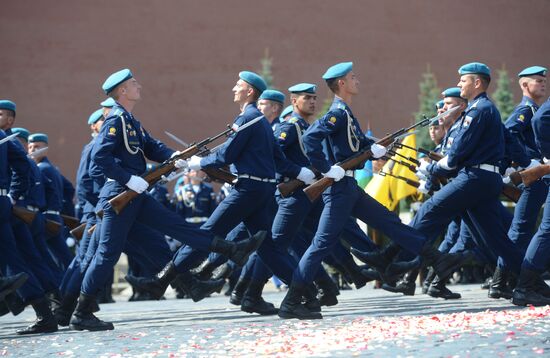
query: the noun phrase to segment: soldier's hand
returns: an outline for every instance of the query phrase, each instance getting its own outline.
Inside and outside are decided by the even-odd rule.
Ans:
[[[417,173],[419,172],[423,174],[425,176],[429,174],[428,169],[427,169],[429,165],[428,161],[422,160],[421,159],[420,164],[417,168]]]
[[[371,145],[370,149],[372,153],[374,158],[377,159],[385,155],[387,151],[385,147],[381,145],[375,143]]]
[[[427,188],[426,187],[427,182],[425,180],[421,180],[420,183],[420,184],[417,190],[423,194],[427,195],[429,192]]]
[[[330,178],[332,178],[337,182],[342,179],[345,175],[345,171],[342,167],[335,165],[333,165],[328,172],[324,173],[323,172],[323,176]]]
[[[182,159],[178,159],[174,162],[174,166],[178,169],[184,169],[188,168],[188,162],[186,160]]]
[[[298,173],[297,179],[300,180],[306,184],[309,185],[313,183],[315,178],[315,174],[309,169],[305,167],[302,167],[299,174]]]
[[[199,170],[201,169],[201,165],[200,163],[202,158],[198,156],[194,155],[187,161],[188,167],[191,170]]]
[[[127,187],[132,190],[138,193],[139,194],[143,193],[149,186],[148,182],[146,181],[142,178],[140,176],[132,175],[130,179],[126,184]]]
[[[452,170],[456,167],[450,167],[448,163],[448,156],[445,156],[437,162],[437,165],[443,169],[448,170]]]
[[[541,164],[538,160],[532,159],[531,160],[530,164],[524,169],[526,170],[536,167],[541,165]]]

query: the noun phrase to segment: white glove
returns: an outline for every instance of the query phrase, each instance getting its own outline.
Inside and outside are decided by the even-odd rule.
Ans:
[[[324,177],[332,178],[337,182],[342,179],[345,175],[345,171],[342,167],[335,165],[333,165],[328,172],[324,173],[323,172]]]
[[[149,186],[149,184],[142,178],[140,176],[132,175],[130,179],[126,184],[127,187],[132,190],[138,193],[139,194],[143,193]]]
[[[423,194],[428,194],[429,192],[426,187],[427,182],[425,180],[421,180],[420,183],[419,187],[416,189]]]
[[[201,165],[200,163],[202,158],[198,156],[194,155],[187,161],[188,168],[191,170],[199,170],[201,169]]]
[[[450,167],[448,164],[448,156],[445,156],[437,162],[437,166],[438,165],[442,168],[446,170],[451,170],[456,168],[454,167]]]
[[[10,200],[10,201],[13,207],[14,206],[16,205],[16,200],[12,198],[13,197],[9,194],[7,195]]]
[[[175,151],[175,153],[174,151],[170,157],[171,158],[172,158],[182,153],[179,151]]]
[[[309,185],[313,183],[315,178],[315,174],[309,169],[305,167],[302,167],[299,174],[298,173],[297,179],[300,180],[306,184]]]
[[[174,166],[178,169],[184,169],[188,168],[188,162],[185,160],[181,159],[177,159],[174,163]]]
[[[419,172],[423,174],[425,176],[429,174],[428,170],[427,169],[430,163],[424,160],[422,160],[421,159],[420,164],[417,168],[417,173]]]
[[[510,177],[506,175],[507,176],[503,176],[502,179],[503,183],[505,184],[509,184],[511,181]]]
[[[543,160],[544,163],[547,164],[548,164],[550,160],[548,158],[544,157]]]
[[[526,170],[536,167],[541,165],[542,164],[538,161],[534,159],[532,159],[530,163],[525,169]]]
[[[427,176],[423,173],[419,171],[416,171],[415,174],[419,180],[427,180]]]
[[[375,143],[371,145],[370,149],[372,153],[374,158],[377,159],[384,156],[386,153],[387,152],[386,147],[383,146]]]
[[[171,181],[174,178],[178,176],[178,173],[177,175],[176,171],[172,171],[168,176],[164,176],[163,174],[162,179],[163,180],[167,182]]]
[[[505,170],[504,177],[508,177],[511,174],[517,171],[514,169],[515,168],[509,167]]]

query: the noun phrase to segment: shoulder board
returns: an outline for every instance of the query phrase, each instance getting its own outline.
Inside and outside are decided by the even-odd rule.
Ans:
[[[296,123],[298,122],[298,118],[297,117],[293,117],[287,120],[288,123],[293,123],[291,124]]]
[[[479,99],[475,101],[470,108],[471,109],[477,108],[478,102],[479,104]]]

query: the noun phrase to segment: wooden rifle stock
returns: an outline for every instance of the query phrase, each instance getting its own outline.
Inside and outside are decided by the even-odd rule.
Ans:
[[[508,184],[504,184],[502,190],[502,194],[509,199],[514,202],[517,203],[522,193],[522,190],[512,185]]]
[[[20,206],[12,206],[12,213],[28,225],[31,225],[35,218],[38,213]],[[45,223],[46,232],[53,236],[58,235],[62,227],[61,224],[55,221],[46,218]]]
[[[59,216],[61,216],[63,220],[65,225],[71,230],[77,228],[79,225],[80,227],[80,221],[78,218],[67,215],[62,214]]]
[[[277,187],[281,196],[284,198],[288,197],[293,194],[296,190],[298,190],[306,186],[306,184],[302,181],[298,179],[291,179],[290,181],[284,182],[278,184]],[[321,173],[312,167],[309,167],[310,170],[312,170],[316,177],[316,178],[320,179],[322,177]]]
[[[202,168],[201,170],[207,174],[213,181],[216,181],[222,183],[234,184],[237,178],[237,176],[227,170],[215,168]]]
[[[94,233],[92,232],[94,232],[96,228],[96,224],[95,224],[88,229],[88,234],[90,235]]]
[[[86,223],[83,223],[69,231],[70,233],[77,241],[80,241],[82,239],[86,225]]]

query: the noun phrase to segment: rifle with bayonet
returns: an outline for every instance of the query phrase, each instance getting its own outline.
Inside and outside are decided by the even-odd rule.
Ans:
[[[28,225],[32,225],[33,222],[37,214],[37,212],[30,210],[20,206],[12,206],[12,213],[18,218],[24,222]],[[57,235],[61,231],[62,225],[54,220],[46,219],[45,222],[45,228],[48,233],[53,236]]]
[[[212,137],[209,137],[195,144],[193,144],[177,155],[167,160],[152,170],[146,173],[141,176],[144,180],[148,182],[149,186],[153,185],[176,169],[175,162],[180,159],[184,160],[189,158],[203,150],[209,144],[220,138],[225,137],[243,130],[261,120],[265,116],[260,116],[240,126],[232,126],[228,125],[228,128],[222,132]],[[136,198],[139,194],[132,190],[128,189],[109,200],[110,205],[117,214],[121,212],[132,199]],[[100,211],[98,215],[102,214]]]
[[[408,127],[399,129],[399,130],[377,141],[376,144],[386,147],[395,142],[397,138],[402,136],[417,127],[423,127],[428,125],[433,122],[454,112],[458,109],[458,105],[430,119],[426,118]],[[358,167],[368,160],[372,158],[372,153],[369,147],[364,149],[346,160],[335,164],[346,170],[352,170]],[[316,200],[323,192],[335,182],[333,178],[323,177],[303,190],[312,202]]]
[[[416,188],[420,187],[420,183],[414,180],[401,176],[392,174],[392,173],[380,171],[379,174],[379,175],[384,176],[390,176],[403,181],[408,184]]]

